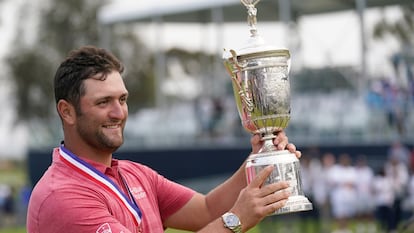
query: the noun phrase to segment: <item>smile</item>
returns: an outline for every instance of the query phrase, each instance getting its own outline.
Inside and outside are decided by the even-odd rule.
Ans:
[[[114,125],[110,125],[104,126],[104,128],[113,129],[119,128],[121,126],[118,124]]]

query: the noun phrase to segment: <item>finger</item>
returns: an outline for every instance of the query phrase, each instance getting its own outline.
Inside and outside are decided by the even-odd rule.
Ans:
[[[302,154],[301,151],[297,151],[296,149],[297,149],[295,145],[291,143],[289,143],[286,147],[286,149],[290,150],[288,151],[295,154],[297,158],[300,158]]]
[[[282,150],[286,149],[286,148],[288,144],[288,140],[286,136],[285,139],[284,139],[278,143],[276,144],[275,142],[275,146],[276,146],[278,150]]]
[[[290,143],[288,145],[287,143],[286,150],[287,148],[290,152],[294,153],[296,150],[296,146],[294,144]]]
[[[262,197],[263,197],[279,192],[284,191],[288,191],[287,188],[289,187],[289,183],[285,181],[282,181],[278,182],[266,185],[261,188],[261,193]]]
[[[265,205],[269,205],[282,200],[287,199],[288,199],[290,195],[290,191],[287,189],[283,189],[276,192],[274,192],[268,195],[263,198],[263,201]]]
[[[282,208],[287,203],[287,199],[284,199],[273,203],[266,206],[266,210],[265,210],[268,216],[269,215],[275,213],[278,209]]]
[[[256,134],[252,136],[250,141],[251,143],[252,149],[252,153],[257,153],[261,147],[262,145],[262,143],[261,138],[259,134]]]
[[[285,149],[288,144],[288,137],[286,135],[284,131],[279,131],[277,134],[276,138],[273,141],[274,145],[278,148],[277,149],[281,150]]]
[[[285,132],[283,130],[281,131],[274,132],[274,136],[275,134],[276,136],[274,139],[274,141],[275,145],[276,145],[282,141],[283,141],[286,136]]]
[[[273,133],[276,135],[279,136],[286,136],[286,134],[284,130],[280,130]]]
[[[251,144],[259,144],[261,139],[260,140],[260,135],[258,134],[254,134],[251,138]]]
[[[266,166],[262,171],[260,171],[257,175],[248,186],[253,187],[258,188],[262,186],[267,178],[271,173],[273,171],[274,167],[273,165],[268,165],[270,166]]]

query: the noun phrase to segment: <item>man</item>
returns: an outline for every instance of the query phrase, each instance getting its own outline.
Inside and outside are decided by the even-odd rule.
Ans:
[[[274,168],[268,166],[247,186],[244,170],[245,164],[229,179],[206,195],[201,194],[168,180],[146,166],[134,162],[114,159],[112,155],[123,143],[123,131],[128,114],[127,101],[128,93],[121,76],[123,67],[116,57],[102,49],[91,46],[86,46],[71,52],[68,57],[57,70],[54,80],[56,105],[57,111],[62,121],[64,140],[60,146],[53,151],[53,163],[34,188],[29,205],[27,227],[29,233],[83,232],[112,233],[129,233],[133,232],[158,233],[169,227],[191,231],[217,233],[245,232],[265,217],[284,205],[289,195],[287,183],[283,182],[263,186],[264,181]],[[273,142],[281,149],[288,149],[299,157],[301,153],[290,143],[283,132],[280,132]],[[261,145],[260,137],[256,135],[251,140],[253,153],[257,152]]]

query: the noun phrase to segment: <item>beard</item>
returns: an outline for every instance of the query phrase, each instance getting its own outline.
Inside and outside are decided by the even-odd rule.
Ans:
[[[81,118],[80,118],[79,122],[81,122],[77,124],[77,130],[79,135],[86,143],[92,147],[102,150],[113,152],[117,150],[123,143],[124,139],[123,133],[124,129],[124,124],[122,124],[121,130],[120,134],[113,135],[105,133],[101,125],[99,124],[93,124],[96,122],[90,122]]]
[[[97,131],[95,135],[97,140],[96,141],[103,147],[107,149],[109,149],[113,151],[117,150],[123,143],[124,139],[123,134],[123,129],[119,140],[116,140],[112,139],[106,135],[101,131]]]

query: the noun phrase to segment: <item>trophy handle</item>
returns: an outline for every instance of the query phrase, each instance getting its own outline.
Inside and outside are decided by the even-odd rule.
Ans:
[[[236,66],[238,70],[239,71],[235,74],[234,72],[231,76],[233,83],[235,83],[236,87],[238,90],[238,96],[239,94],[241,100],[244,104],[246,108],[249,112],[252,112],[254,108],[253,102],[251,98],[249,97],[248,92],[247,92],[245,87],[241,86],[241,85],[237,78],[237,74],[242,72],[241,71],[247,66],[247,63],[239,63],[239,61],[237,59],[237,55],[235,51],[234,50],[230,50],[231,55],[232,53],[232,58],[233,62]]]

